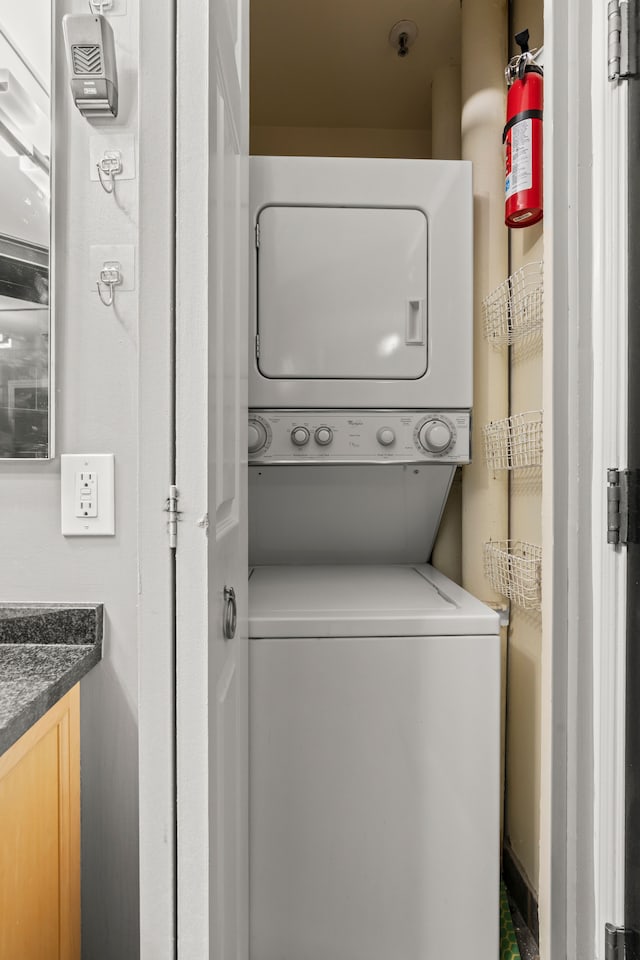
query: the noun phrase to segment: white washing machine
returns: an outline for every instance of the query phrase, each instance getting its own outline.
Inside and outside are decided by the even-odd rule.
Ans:
[[[424,562],[430,555],[456,467],[469,462],[470,420],[469,411],[375,410],[350,411],[328,410],[252,410],[249,425],[249,563],[371,563]],[[252,434],[259,439],[252,447]]]
[[[500,648],[498,615],[428,565],[379,565],[359,566],[269,566],[254,568],[250,580],[250,951],[251,960],[444,960],[496,960],[499,954],[499,746]]]
[[[252,281],[249,448],[250,664],[250,928],[252,960],[494,960],[498,954],[499,832],[499,628],[496,614],[427,565],[456,467],[469,462],[472,385],[471,165],[457,162],[280,158],[251,158],[251,213],[255,234]]]

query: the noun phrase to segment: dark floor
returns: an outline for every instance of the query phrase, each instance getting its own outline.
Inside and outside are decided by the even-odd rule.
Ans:
[[[521,957],[521,960],[539,960],[539,949],[531,933],[525,923],[520,912],[512,899],[507,892],[513,925],[515,930]]]

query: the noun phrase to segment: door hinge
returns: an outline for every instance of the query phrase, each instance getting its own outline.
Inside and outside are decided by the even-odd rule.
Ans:
[[[638,72],[638,25],[637,0],[610,0],[607,10],[608,24],[608,80],[614,81],[636,76]]]
[[[260,336],[258,333],[255,338],[256,359],[260,359]]]
[[[633,945],[636,939],[631,929],[623,927],[618,927],[608,922],[605,926],[605,947],[604,960],[632,960],[637,954]]]
[[[621,470],[611,467],[607,472],[607,542],[611,544],[636,544],[640,542],[639,532],[640,507],[640,486],[638,470]]]
[[[181,512],[178,508],[179,496],[177,485],[173,484],[169,488],[169,495],[166,502],[165,510],[168,515],[167,526],[169,541],[169,549],[177,549],[177,527]]]
[[[256,248],[260,248],[260,224],[256,222],[255,231],[255,242]]]

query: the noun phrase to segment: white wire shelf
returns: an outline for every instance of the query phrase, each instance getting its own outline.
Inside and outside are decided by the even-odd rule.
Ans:
[[[523,541],[503,540],[484,543],[484,567],[485,575],[495,590],[507,598],[514,604],[524,609],[541,610],[541,568],[542,552],[541,547]]]
[[[491,422],[483,427],[483,433],[485,448],[485,459],[489,468],[495,470],[511,470],[534,467],[542,465],[542,411],[538,410],[520,413],[507,418]]]
[[[541,332],[543,320],[543,261],[533,261],[524,265],[503,282],[482,301],[483,325],[485,338],[494,345],[510,345],[533,338]]]

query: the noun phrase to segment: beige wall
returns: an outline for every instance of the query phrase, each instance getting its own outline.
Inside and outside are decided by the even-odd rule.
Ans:
[[[540,612],[526,611],[514,606],[511,612],[508,660],[508,706],[506,760],[507,777],[506,810],[506,837],[534,889],[538,889],[539,855],[540,739],[540,669],[542,634]],[[541,471],[532,470],[522,472],[514,471],[510,487],[510,535],[513,539],[540,545],[542,541],[542,496]],[[542,409],[542,343],[537,342],[527,350],[513,348],[511,360],[511,414]],[[529,262],[542,259],[542,224],[519,231],[512,231],[511,248],[512,271]]]
[[[541,618],[538,612],[524,611],[514,606],[511,611],[508,650],[508,713],[507,718],[505,836],[534,890],[538,891],[540,830],[539,823],[541,751],[540,726],[540,675],[542,637]],[[541,471],[514,472],[510,484],[510,538],[538,545],[542,543],[542,502]],[[511,352],[510,373],[510,414],[542,409],[542,343],[538,342],[526,349],[515,347]],[[527,262],[543,260],[543,222],[532,227],[510,231],[511,273]],[[514,0],[512,11],[512,34],[528,27],[532,48],[543,44],[543,0]]]
[[[539,615],[512,607],[507,664],[508,715],[506,737],[506,805],[505,836],[534,890],[538,889],[539,856],[541,623]],[[506,536],[506,503],[509,499],[509,537],[541,544],[541,482],[535,474],[521,475],[489,477],[482,461],[482,442],[478,434],[475,441],[475,463],[472,471],[466,470],[467,496],[466,500],[467,538],[463,543],[460,476],[455,481],[434,552],[434,563],[454,580],[461,581],[461,565],[465,566],[467,585],[483,599],[500,601],[483,577],[481,547],[484,538]],[[505,248],[506,228],[501,225],[503,162],[500,141],[505,89],[502,80],[505,56],[494,42],[492,64],[486,63],[487,49],[483,48],[484,77],[480,92],[466,84],[467,113],[463,115],[463,142],[472,150],[474,137],[484,138],[481,122],[495,126],[490,149],[491,157],[482,182],[477,179],[482,168],[476,166],[476,247],[483,249],[484,266],[476,264],[476,303],[507,275]],[[251,153],[259,155],[314,155],[428,158],[432,155],[431,133],[424,130],[387,130],[355,128],[273,127],[254,126],[251,131]],[[475,421],[478,432],[486,420],[508,415],[494,389],[496,381],[505,382],[504,368],[509,365],[510,387],[509,414],[541,408],[542,350],[512,351],[510,361],[486,352],[487,372],[476,367]],[[543,0],[514,0],[511,13],[513,33],[529,27],[532,47],[543,44]],[[512,272],[524,263],[542,258],[542,225],[509,233]],[[474,496],[480,502],[487,494],[491,484],[495,508],[475,507]],[[488,0],[492,13],[506,17],[506,5]],[[500,103],[499,116],[493,125],[494,101]],[[488,221],[490,203],[493,219]],[[468,481],[475,470],[473,484]],[[475,338],[481,337],[480,325]]]
[[[431,157],[431,139],[429,131],[421,129],[413,130],[394,129],[261,126],[251,127],[250,150],[252,155],[279,156],[316,156],[402,158],[417,159]]]

